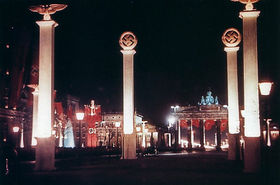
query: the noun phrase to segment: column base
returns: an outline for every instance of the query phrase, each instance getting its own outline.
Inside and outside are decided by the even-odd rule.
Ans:
[[[228,151],[228,160],[240,160],[240,143],[239,134],[229,134],[228,137],[229,146]]]
[[[122,147],[122,159],[134,159],[138,158],[136,156],[136,134],[134,133],[132,134],[124,134],[122,142],[123,146]]]
[[[36,160],[35,165],[35,170],[38,171],[50,171],[55,170],[55,138],[51,137],[47,137],[49,138],[36,138],[37,140],[36,152],[35,157]]]
[[[246,137],[243,139],[245,139],[244,158],[244,170],[242,170],[246,173],[256,173],[260,171],[261,158],[260,153],[260,137]]]

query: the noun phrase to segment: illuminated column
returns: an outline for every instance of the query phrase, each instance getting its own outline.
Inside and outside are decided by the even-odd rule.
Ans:
[[[38,124],[38,93],[39,95],[38,85],[32,84],[27,86],[33,89],[35,90],[32,92],[33,96],[33,108],[32,125],[32,137],[31,144],[32,146],[36,146],[37,144],[37,140],[34,138],[38,137],[36,136]]]
[[[20,135],[20,148],[24,148],[24,138],[23,134],[24,132],[23,123],[21,123],[21,127],[20,132],[21,130]]]
[[[136,46],[137,42],[136,36],[131,32],[124,32],[121,36],[119,42],[120,46],[124,49],[120,51],[123,53],[123,120],[124,118],[123,125],[123,136],[122,159],[136,159],[136,135],[134,127],[135,127],[134,116],[134,64],[133,57],[136,52],[133,48]]]
[[[192,131],[193,133],[192,128],[192,120],[188,120],[187,123],[188,124],[187,133],[188,147],[189,150],[192,150],[192,146],[193,142],[192,137]]]
[[[258,172],[260,169],[260,128],[259,111],[258,76],[258,70],[257,47],[257,18],[261,11],[254,11],[252,3],[251,6],[246,5],[246,10],[240,12],[240,16],[243,21],[243,54],[244,86],[244,99],[245,117],[244,132],[245,138],[244,161],[244,172]]]
[[[241,41],[241,35],[237,29],[233,28],[228,28],[224,33],[222,37],[222,41],[226,47],[225,46],[224,51],[226,51],[227,55],[227,79],[228,101],[228,125],[229,131],[228,140],[229,144],[228,153],[228,159],[231,160],[237,160],[240,158],[238,157],[239,151],[239,139],[240,127],[239,114],[238,91],[238,83],[237,56],[237,52],[239,49],[238,45]]]
[[[220,120],[216,120],[215,122],[216,128],[216,150],[219,151],[221,150],[221,132],[220,128],[221,122]]]
[[[51,134],[52,128],[52,124],[54,120],[54,106],[53,108],[54,90],[54,29],[57,25],[57,23],[51,19],[50,14],[54,14],[57,10],[58,11],[65,9],[68,5],[57,4],[53,4],[49,5],[41,5],[30,7],[31,12],[37,12],[45,16],[42,21],[35,22],[39,25],[40,31],[39,54],[39,83],[38,108],[38,120],[37,135],[36,158],[35,169],[39,171],[43,170],[44,171],[54,170],[55,168],[54,164],[55,152],[55,141]]]
[[[181,128],[179,120],[177,121],[178,135],[178,145],[180,149],[181,147]]]

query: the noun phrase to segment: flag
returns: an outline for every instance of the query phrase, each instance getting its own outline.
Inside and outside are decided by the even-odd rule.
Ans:
[[[206,120],[205,123],[205,130],[208,130],[206,131],[211,130],[211,128],[215,125],[215,121],[213,120]]]
[[[87,140],[87,147],[96,147],[97,145],[97,136],[96,127],[96,123],[98,123],[102,121],[101,110],[101,106],[99,105],[91,106],[87,106],[86,104],[85,109],[85,119],[84,117],[85,123],[86,121],[88,125]],[[95,114],[92,114],[93,113]]]
[[[225,131],[227,128],[227,124],[228,120],[224,119],[225,120],[221,120],[221,123],[220,128],[221,132]]]
[[[199,121],[198,119],[192,119],[191,122],[192,120],[192,125],[198,128],[199,128],[199,124],[200,126]]]
[[[180,127],[184,128],[188,128],[188,125],[187,120],[180,120]]]
[[[55,108],[56,112],[60,119],[63,119],[63,110],[62,103],[60,102],[55,102]]]

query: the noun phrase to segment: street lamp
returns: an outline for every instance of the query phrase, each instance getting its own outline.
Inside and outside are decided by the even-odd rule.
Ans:
[[[15,144],[17,148],[18,146],[18,144],[19,136],[18,136],[20,128],[18,127],[20,126],[15,126],[12,128],[14,135],[14,137],[16,141]]]
[[[13,132],[16,133],[20,132],[19,131],[19,127],[18,126],[14,126],[13,128]]]
[[[170,117],[169,115],[168,120],[169,125],[168,126],[169,128],[172,127],[172,126],[175,122],[176,121],[175,117],[171,116]]]
[[[272,82],[266,81],[268,82],[263,82],[259,83],[259,86],[261,95],[266,95],[264,96],[270,95],[271,87],[272,89],[273,82]]]
[[[269,96],[270,94],[273,83],[274,82],[266,81],[264,82],[259,83],[259,87],[261,95],[265,96]],[[270,131],[270,123],[271,119],[267,119],[268,115],[266,113],[266,118],[264,119],[266,122],[266,136],[267,134],[266,138],[267,138],[266,144],[269,148],[271,146]],[[267,111],[269,110],[264,110]]]
[[[119,128],[121,123],[119,122],[115,122],[116,131],[117,133],[116,132],[117,142],[117,148],[119,148],[119,144],[118,139],[119,137],[118,132],[118,128]]]
[[[81,147],[81,140],[82,142],[81,137],[82,137],[81,130],[81,122],[84,118],[84,113],[82,112],[77,112],[76,115],[76,117],[79,122],[79,147]]]
[[[171,109],[173,109],[173,112],[176,113],[176,112],[179,108],[179,106],[177,105],[175,106],[171,106]]]
[[[168,124],[168,128],[171,128],[175,123],[175,148],[179,148],[178,147],[180,143],[180,128],[178,124],[178,122],[174,116],[169,116],[168,120],[169,126]]]

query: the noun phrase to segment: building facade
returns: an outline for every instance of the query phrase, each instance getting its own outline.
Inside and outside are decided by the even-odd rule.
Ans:
[[[227,133],[227,118],[228,120],[227,106],[221,105],[219,104],[218,99],[213,97],[211,91],[208,91],[206,97],[202,96],[201,101],[195,106],[179,106],[173,109],[171,115],[174,119],[174,123],[169,123],[169,130],[173,135],[171,143],[172,143],[178,147],[184,147],[190,149],[198,147],[202,149],[214,149],[221,150],[221,148],[228,148]]]

